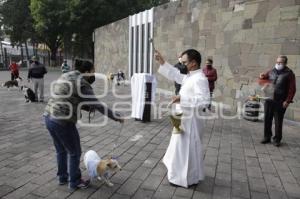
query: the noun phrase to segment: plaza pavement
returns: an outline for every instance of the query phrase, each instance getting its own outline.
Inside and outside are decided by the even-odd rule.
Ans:
[[[89,149],[97,151],[101,156],[110,155],[118,156],[123,170],[112,177],[111,181],[116,185],[110,188],[99,182],[93,182],[91,187],[85,190],[77,190],[71,193],[66,186],[58,186],[56,176],[56,166],[55,151],[50,137],[45,127],[42,114],[46,103],[36,103],[26,104],[22,94],[16,89],[9,91],[0,87],[0,198],[10,199],[23,198],[68,198],[73,199],[96,198],[103,199],[107,198],[118,199],[133,198],[137,199],[152,198],[191,198],[195,199],[216,198],[224,199],[229,198],[249,198],[258,199],[269,198],[273,199],[300,198],[300,135],[299,126],[284,124],[283,137],[283,145],[278,148],[270,144],[264,145],[259,143],[262,137],[263,123],[234,119],[229,120],[217,119],[206,121],[203,143],[205,151],[205,166],[206,180],[188,189],[171,187],[168,183],[166,175],[166,169],[161,161],[169,142],[171,126],[166,113],[162,118],[153,120],[149,123],[142,123],[131,119],[126,121],[122,129],[120,124],[110,120],[106,126],[100,127],[79,127],[83,153]],[[50,82],[59,76],[60,72],[51,72],[45,77],[46,100],[48,99]],[[0,82],[7,80],[11,77],[8,72],[0,71]],[[108,96],[102,100],[110,105],[115,101],[110,91]],[[129,86],[119,86],[117,92],[130,93]],[[83,177],[88,175],[81,162]],[[22,78],[26,79],[26,72],[21,72]],[[164,97],[159,97],[156,101],[163,101]],[[93,118],[92,122],[96,124],[98,120]],[[100,121],[102,117],[96,114]],[[117,148],[113,151],[115,143]],[[126,98],[124,102],[131,99]]]

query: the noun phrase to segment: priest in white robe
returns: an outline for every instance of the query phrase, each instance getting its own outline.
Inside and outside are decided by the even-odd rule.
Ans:
[[[184,133],[178,134],[172,134],[169,145],[163,159],[163,161],[168,171],[168,179],[171,185],[175,185],[185,187],[196,184],[203,180],[205,176],[204,172],[203,149],[201,140],[204,132],[203,109],[209,105],[210,96],[208,80],[200,68],[201,62],[201,54],[197,51],[193,49],[189,49],[182,53],[182,63],[187,66],[188,73],[187,75],[181,74],[179,70],[167,63],[158,51],[155,52],[155,59],[159,62],[160,66],[158,72],[170,80],[182,85],[179,95],[172,98],[173,103],[179,103],[183,112],[181,123],[181,127]]]

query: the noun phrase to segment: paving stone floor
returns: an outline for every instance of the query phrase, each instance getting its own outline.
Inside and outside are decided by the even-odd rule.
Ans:
[[[205,166],[206,180],[188,189],[171,187],[168,183],[166,175],[166,169],[161,161],[169,142],[171,125],[165,111],[161,118],[154,119],[149,123],[142,123],[131,119],[126,121],[123,127],[118,123],[109,120],[107,125],[100,127],[79,127],[83,152],[92,149],[98,152],[101,156],[112,155],[118,156],[123,170],[110,178],[115,187],[108,187],[100,182],[94,181],[91,187],[85,190],[70,192],[66,186],[58,186],[56,176],[56,164],[55,151],[50,137],[45,127],[42,114],[46,103],[36,103],[26,104],[22,94],[16,89],[9,90],[0,87],[0,198],[12,199],[21,198],[80,198],[121,199],[132,198],[138,199],[151,198],[171,198],[175,199],[184,198],[202,199],[207,198],[242,198],[265,199],[300,198],[300,134],[299,127],[284,123],[283,144],[279,149],[270,144],[264,145],[259,143],[262,137],[263,123],[246,121],[242,119],[215,119],[207,120],[203,140],[205,152]],[[48,99],[50,83],[59,76],[59,72],[49,72],[45,79],[46,100]],[[101,100],[111,106],[116,100],[110,92]],[[0,71],[0,82],[7,80],[11,77],[8,72]],[[115,91],[120,94],[129,93],[129,86],[121,86]],[[97,113],[96,119],[92,120],[93,125],[104,119]],[[81,162],[83,177],[88,175]],[[162,96],[156,99],[160,102],[165,100]],[[128,102],[129,98],[123,98],[121,102]],[[21,72],[22,77],[26,77],[26,72]]]

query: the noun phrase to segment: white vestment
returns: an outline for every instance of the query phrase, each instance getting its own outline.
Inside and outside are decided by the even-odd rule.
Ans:
[[[146,87],[146,83],[152,83],[152,89],[151,87],[152,93],[151,100],[152,104],[155,100],[156,84],[156,79],[153,75],[145,73],[136,73],[132,76],[131,81],[131,86],[132,106],[132,111],[131,116],[132,118],[141,119],[143,118],[144,109],[145,105],[145,97]]]
[[[180,96],[180,103],[183,114],[181,121],[182,134],[172,134],[168,148],[164,157],[163,162],[167,168],[168,172],[168,180],[172,183],[184,187],[188,187],[189,185],[196,184],[205,177],[204,173],[203,156],[203,152],[201,140],[202,134],[204,130],[203,127],[204,123],[201,117],[203,108],[209,104],[210,96],[209,88],[207,79],[201,70],[189,71],[191,72],[187,75],[180,74],[180,71],[168,63],[166,63],[160,67],[158,72],[170,80],[175,81],[181,85]]]

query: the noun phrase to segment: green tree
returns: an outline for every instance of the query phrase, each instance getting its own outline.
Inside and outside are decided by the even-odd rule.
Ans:
[[[56,54],[59,47],[61,47],[63,41],[63,37],[65,32],[68,27],[69,17],[69,0],[31,0],[30,8],[31,10],[31,14],[34,20],[34,26],[39,35],[41,41],[47,45],[50,50],[51,65],[54,66],[56,65]]]
[[[84,56],[93,57],[93,42],[92,37],[93,31],[97,28],[126,17],[133,14],[169,1],[170,0],[104,0],[70,0],[70,26],[69,30],[72,30],[72,33],[65,34],[67,35],[75,33],[76,36],[73,41],[73,47],[75,55],[80,56]],[[71,38],[69,35],[67,38]]]
[[[21,0],[23,1],[15,0],[8,0],[4,2],[0,5],[1,24],[5,34],[9,36],[12,44],[18,46],[22,45],[24,43],[26,47],[27,58],[28,58],[27,41],[29,38],[33,43],[37,41],[37,35],[34,29],[33,24],[33,19],[32,19],[29,7],[30,3],[30,0]]]

